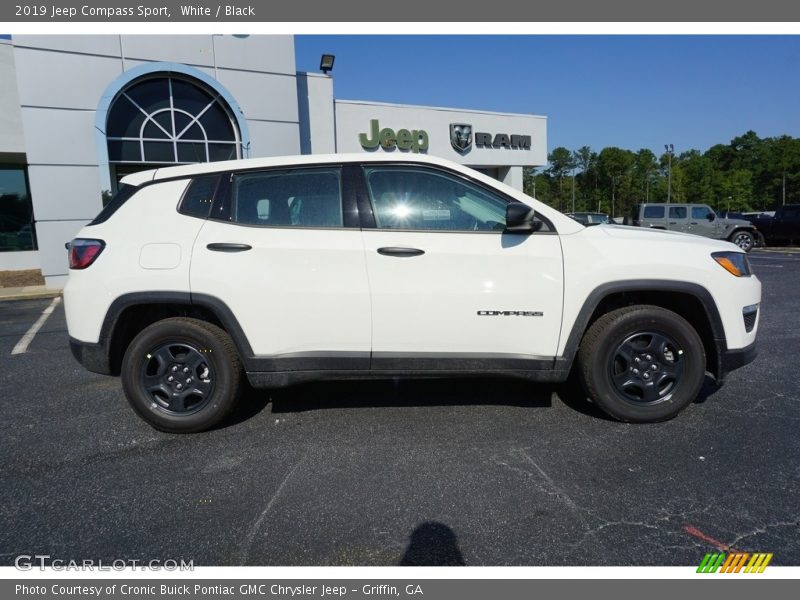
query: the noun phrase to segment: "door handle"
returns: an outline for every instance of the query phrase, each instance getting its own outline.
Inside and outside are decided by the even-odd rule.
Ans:
[[[675,221],[671,221],[670,220],[669,224],[673,225],[678,223]]]
[[[691,225],[695,225],[699,223],[696,222],[690,222]]]
[[[388,256],[405,257],[409,257],[418,256],[424,254],[424,250],[407,247],[382,247],[377,249],[377,252],[382,255]]]
[[[206,248],[213,251],[226,252],[238,252],[250,250],[253,248],[250,245],[241,243],[209,243]]]

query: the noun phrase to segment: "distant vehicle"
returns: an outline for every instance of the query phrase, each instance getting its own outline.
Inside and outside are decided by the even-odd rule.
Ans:
[[[763,236],[768,245],[775,245],[800,242],[800,204],[793,204],[779,207],[774,211],[768,211],[773,213],[772,217],[767,216],[756,219],[752,222]]]
[[[601,224],[608,224],[613,222],[607,214],[596,212],[577,212],[575,213],[567,213],[568,216],[585,226],[589,226]]]
[[[33,249],[34,245],[33,240],[33,229],[32,224],[29,223],[22,226],[17,232],[17,237],[19,248],[22,250],[28,250]]]
[[[749,220],[719,217],[712,208],[704,204],[673,204],[637,204],[633,206],[630,223],[635,226],[674,231],[704,236],[710,238],[730,241],[746,252],[759,245],[763,245],[763,237]]]

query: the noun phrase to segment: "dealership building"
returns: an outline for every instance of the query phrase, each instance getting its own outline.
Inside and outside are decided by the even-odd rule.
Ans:
[[[41,269],[48,287],[63,287],[68,271],[65,244],[96,215],[127,173],[177,164],[281,155],[353,152],[436,155],[472,167],[521,190],[524,167],[546,164],[546,118],[542,116],[334,99],[334,73],[297,72],[293,36],[222,35],[162,36],[126,35],[88,36],[15,36],[0,42],[0,270]]]

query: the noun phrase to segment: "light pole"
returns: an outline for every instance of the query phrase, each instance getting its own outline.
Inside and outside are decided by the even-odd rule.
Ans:
[[[575,168],[573,165],[572,170],[572,212],[574,215],[575,211]]]
[[[672,156],[674,152],[674,148],[673,144],[665,144],[665,148],[668,158],[668,195],[667,204],[671,204],[671,164]]]

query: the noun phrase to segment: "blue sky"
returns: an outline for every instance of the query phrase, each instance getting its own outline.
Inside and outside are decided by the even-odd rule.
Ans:
[[[317,71],[321,53],[335,53],[335,97],[340,98],[539,114],[548,116],[548,150],[560,145],[574,150],[585,144],[597,150],[610,145],[631,149],[648,148],[661,155],[665,143],[674,143],[676,154],[692,148],[704,151],[716,143],[728,143],[732,138],[751,129],[763,137],[787,134],[800,138],[800,36],[334,36],[299,36],[295,37],[298,70]]]

